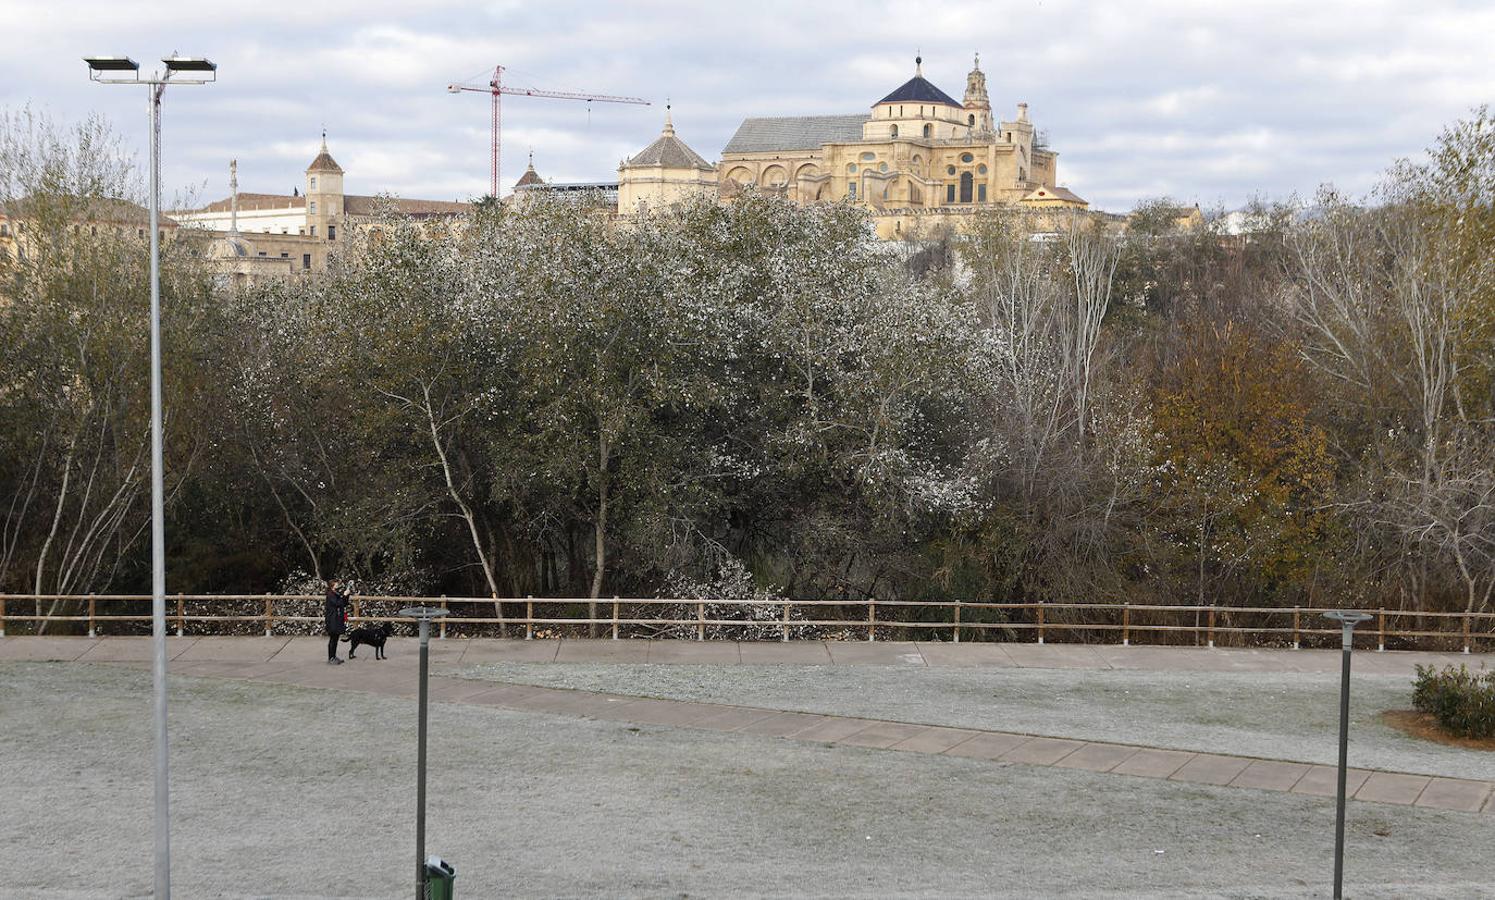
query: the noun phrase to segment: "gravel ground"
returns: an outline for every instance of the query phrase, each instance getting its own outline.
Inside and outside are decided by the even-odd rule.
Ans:
[[[438,704],[432,709],[430,848],[455,864],[462,897],[699,896],[1322,897],[1331,872],[1333,803],[1296,796],[928,756]],[[182,898],[408,897],[413,830],[414,709],[409,701],[238,681],[180,678],[173,680],[174,888]],[[3,664],[0,699],[0,897],[30,899],[143,897],[150,880],[149,675],[141,671],[85,665]],[[1495,817],[1351,803],[1347,871],[1350,897],[1471,897],[1485,891]]]
[[[506,663],[462,668],[457,675],[541,685],[976,728],[1337,765],[1339,678],[1338,674],[1176,673],[1121,670],[908,668],[867,666],[729,666]],[[1495,753],[1445,746],[1414,739],[1378,721],[1381,710],[1411,708],[1411,684],[1404,677],[1356,674],[1352,686],[1350,765],[1495,781]]]

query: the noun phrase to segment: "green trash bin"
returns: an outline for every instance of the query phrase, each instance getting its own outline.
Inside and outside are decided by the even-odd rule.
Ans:
[[[432,855],[427,857],[425,868],[425,897],[429,900],[453,900],[455,869],[437,856]]]

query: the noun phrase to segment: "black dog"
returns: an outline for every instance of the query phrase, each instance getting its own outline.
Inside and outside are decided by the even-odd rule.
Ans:
[[[354,654],[360,643],[375,647],[376,659],[385,659],[384,648],[386,641],[392,632],[392,624],[384,623],[376,627],[366,627],[354,629],[343,636],[342,640],[351,644],[348,655],[348,659],[355,659]]]

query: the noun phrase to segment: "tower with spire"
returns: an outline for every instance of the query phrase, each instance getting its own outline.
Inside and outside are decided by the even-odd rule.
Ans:
[[[979,53],[976,52],[972,69],[968,74],[963,104],[971,124],[973,136],[987,137],[992,134],[992,122],[990,101],[987,90],[985,73],[981,70]]]
[[[322,133],[320,151],[305,171],[306,183],[305,195],[307,231],[309,235],[328,240],[338,240],[338,228],[343,216],[344,208],[343,170],[331,156],[328,150],[325,128]]]

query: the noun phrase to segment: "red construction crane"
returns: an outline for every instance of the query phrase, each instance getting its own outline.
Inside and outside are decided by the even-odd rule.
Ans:
[[[490,81],[483,87],[467,84],[449,84],[447,90],[454,94],[465,91],[491,94],[491,195],[495,200],[499,197],[500,175],[501,120],[500,97],[504,94],[561,99],[644,105],[650,105],[648,101],[641,98],[603,95],[575,92],[554,91],[508,87],[502,84],[503,66],[497,65]]]

